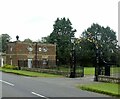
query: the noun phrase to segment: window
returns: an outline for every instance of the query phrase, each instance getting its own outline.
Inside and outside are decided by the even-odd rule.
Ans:
[[[43,52],[47,52],[48,50],[45,46],[43,49]]]
[[[28,51],[32,52],[33,50],[34,49],[30,46],[27,47]]]
[[[40,53],[42,50],[41,46],[39,49]]]
[[[48,59],[43,59],[43,65],[48,65]]]

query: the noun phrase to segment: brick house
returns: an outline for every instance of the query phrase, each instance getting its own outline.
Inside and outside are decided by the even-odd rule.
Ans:
[[[30,68],[34,68],[36,67],[41,68],[41,67],[45,68],[52,67],[56,66],[56,45],[52,44],[43,44],[35,42],[31,43],[22,42],[18,41],[14,41],[16,42],[8,42],[7,46],[6,57],[6,61],[7,59],[6,64],[8,64],[18,66],[22,66]]]

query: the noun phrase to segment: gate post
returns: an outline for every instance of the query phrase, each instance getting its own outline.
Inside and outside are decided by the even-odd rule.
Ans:
[[[81,66],[82,74],[81,72],[81,77],[84,77],[84,66]]]
[[[110,76],[110,65],[106,64],[105,69],[105,76]]]

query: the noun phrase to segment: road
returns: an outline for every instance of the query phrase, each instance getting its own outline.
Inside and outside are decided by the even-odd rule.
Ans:
[[[0,79],[0,85],[2,82],[2,97],[41,97],[43,99],[51,99],[51,97],[109,97],[109,96],[101,94],[85,91],[79,89],[75,87],[77,85],[75,84],[89,83],[86,81],[92,82],[92,79],[89,77],[85,79],[85,78],[53,78],[34,77],[30,77],[14,75],[15,74],[2,73],[2,79]]]

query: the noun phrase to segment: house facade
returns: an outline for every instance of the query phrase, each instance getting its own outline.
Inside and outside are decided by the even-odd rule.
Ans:
[[[45,68],[52,67],[56,66],[56,45],[52,44],[42,44],[37,42],[29,43],[17,41],[13,42],[8,42],[7,46],[6,57],[6,61],[7,59],[6,64],[8,64],[17,66],[21,66],[22,68],[22,66],[30,68],[41,68],[41,67]]]

